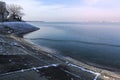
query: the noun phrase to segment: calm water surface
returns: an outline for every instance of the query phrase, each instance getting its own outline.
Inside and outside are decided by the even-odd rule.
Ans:
[[[101,65],[116,68],[120,69],[120,23],[98,23],[70,23],[46,22],[27,22],[38,27],[40,27],[40,30],[37,31],[29,34],[24,37],[39,45],[40,46],[44,47],[49,50],[50,50],[56,53],[60,53],[60,54],[74,58],[78,60],[83,60],[88,61],[94,63],[98,63],[96,64]]]

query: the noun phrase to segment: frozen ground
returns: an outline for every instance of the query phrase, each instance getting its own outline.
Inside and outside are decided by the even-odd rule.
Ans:
[[[37,30],[40,29],[32,25],[28,24],[24,22],[2,22],[4,23],[0,23],[0,33],[8,34],[12,34],[13,33],[20,36],[23,36],[23,34],[26,34]]]

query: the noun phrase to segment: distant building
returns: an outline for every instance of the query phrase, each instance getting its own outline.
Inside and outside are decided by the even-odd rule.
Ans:
[[[7,17],[7,20],[10,21],[21,21],[22,19],[22,17],[16,15],[12,15],[10,13]]]
[[[0,22],[6,21],[7,19],[8,14],[9,16],[9,13],[6,8],[6,3],[1,1],[0,2]]]

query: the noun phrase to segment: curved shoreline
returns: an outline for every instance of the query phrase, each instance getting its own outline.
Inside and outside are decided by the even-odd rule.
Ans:
[[[96,77],[98,77],[102,79],[102,80],[106,80],[105,77],[105,76],[109,76],[109,78],[113,78],[109,80],[112,80],[114,78],[120,79],[120,75],[110,71],[100,68],[95,67],[91,65],[83,64],[85,63],[76,60],[69,57],[66,57],[54,54],[50,53],[46,53],[46,52],[41,50],[39,47],[39,46],[36,45],[23,39],[24,38],[18,38],[14,36],[11,37],[22,43],[23,45],[28,47],[29,48],[34,49],[32,50],[43,52],[43,54],[47,55],[48,56],[53,56],[51,57],[56,58],[62,61],[63,62],[65,62],[65,64],[68,63],[66,64],[70,63],[74,65],[82,67],[87,70],[93,71],[93,72],[101,74],[102,75],[96,75]]]
[[[68,56],[73,58],[79,61],[84,62],[84,63],[92,66],[108,70],[110,71],[114,71],[114,72],[120,72],[120,69],[119,70],[120,66],[116,64],[115,66],[114,62],[111,62],[113,60],[109,58],[109,60],[111,60],[111,61],[108,61],[108,63],[106,62],[104,63],[104,61],[101,62],[99,61],[94,62],[95,60],[93,61],[92,59],[90,62],[87,58],[82,58],[82,56],[80,57],[80,56],[74,56],[74,54],[71,55],[70,52],[66,53],[63,52],[63,54],[62,55],[67,54],[67,55],[64,56]],[[50,41],[50,42],[52,41],[52,42],[56,42],[57,41],[58,44],[60,42],[60,43],[63,42],[64,43],[65,42],[65,43],[69,43],[69,42],[76,42],[76,40],[74,41],[74,40],[56,40],[56,39],[47,39],[47,38],[23,38],[34,42],[36,42],[37,39],[37,43],[39,40],[41,41],[41,40],[44,41],[45,40],[45,41]],[[90,41],[89,43],[86,42],[85,41],[79,41],[80,43],[87,44],[91,43],[90,45],[100,45],[101,43],[100,44],[96,44],[96,43],[92,44],[93,42],[91,43]],[[118,45],[115,46],[112,46],[112,45],[106,45],[105,43],[104,45],[101,46],[108,46],[109,47],[110,46],[110,47],[118,47]],[[58,50],[58,53],[59,53],[59,49],[58,48],[54,48]],[[108,64],[109,62],[111,62],[111,64]],[[96,57],[97,59],[100,56]],[[101,59],[103,60],[101,56]],[[117,58],[117,60],[120,60]],[[38,44],[40,44],[38,43]],[[78,54],[80,54],[78,53]],[[89,57],[87,56],[87,57]],[[77,42],[78,42],[78,41]],[[45,44],[45,43],[44,43]],[[115,44],[114,44],[115,45]],[[38,46],[39,46],[39,45]],[[47,46],[46,46],[47,47]],[[52,47],[53,47],[53,46]],[[74,47],[73,47],[74,48]],[[77,48],[77,47],[76,48]],[[69,51],[69,50],[68,50]],[[72,52],[72,51],[71,51]],[[62,52],[61,53],[62,53]],[[73,56],[74,56],[74,57]],[[103,56],[104,57],[104,56]],[[108,57],[109,57],[109,56]],[[100,64],[101,63],[101,64]]]
[[[8,38],[12,39],[11,42],[15,43],[11,45],[10,43],[11,47],[12,45],[11,49],[13,46],[17,46],[15,47],[22,49],[20,50],[24,50],[25,54],[29,55],[35,58],[44,63],[49,64],[58,63],[67,67],[70,71],[71,72],[65,71],[70,74],[75,75],[81,76],[82,75],[86,78],[90,77],[91,78],[93,79],[91,80],[109,80],[107,79],[111,80],[115,79],[116,80],[120,80],[120,74],[116,74],[115,72],[109,71],[105,69],[94,67],[96,66],[86,64],[80,61],[78,61],[72,58],[68,57],[62,56],[58,54],[49,53],[43,50],[38,46],[37,45],[27,41],[23,38],[17,36],[22,36],[19,34],[25,35],[23,34],[29,33],[34,31],[34,28],[32,31],[32,28],[28,31],[26,28],[25,31],[15,34],[17,33],[4,34],[0,35],[2,39],[3,36],[4,38],[3,40]],[[45,57],[45,60],[43,57],[43,59],[40,58],[41,54],[44,58]],[[20,23],[20,28],[21,26],[24,30],[24,28]],[[8,25],[9,26],[7,27],[12,26],[10,25],[9,25],[10,24],[12,24],[10,23],[6,25]],[[13,23],[14,26],[11,27],[15,28],[15,26],[15,24]],[[3,28],[4,28],[3,24],[2,27]],[[26,69],[22,70],[22,73],[24,70]],[[51,62],[48,61],[51,60]],[[18,24],[17,22],[16,24]],[[9,44],[8,42],[7,44]],[[8,53],[10,53],[9,51]]]

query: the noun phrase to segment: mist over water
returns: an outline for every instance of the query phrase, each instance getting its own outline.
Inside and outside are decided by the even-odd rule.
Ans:
[[[45,47],[49,49],[55,50],[56,53],[60,53],[60,54],[74,58],[78,60],[83,60],[105,66],[116,68],[120,69],[120,24],[118,23],[70,23],[48,22],[27,22],[29,23],[36,26],[40,28],[40,30],[29,34],[24,37],[30,40],[36,44]]]

